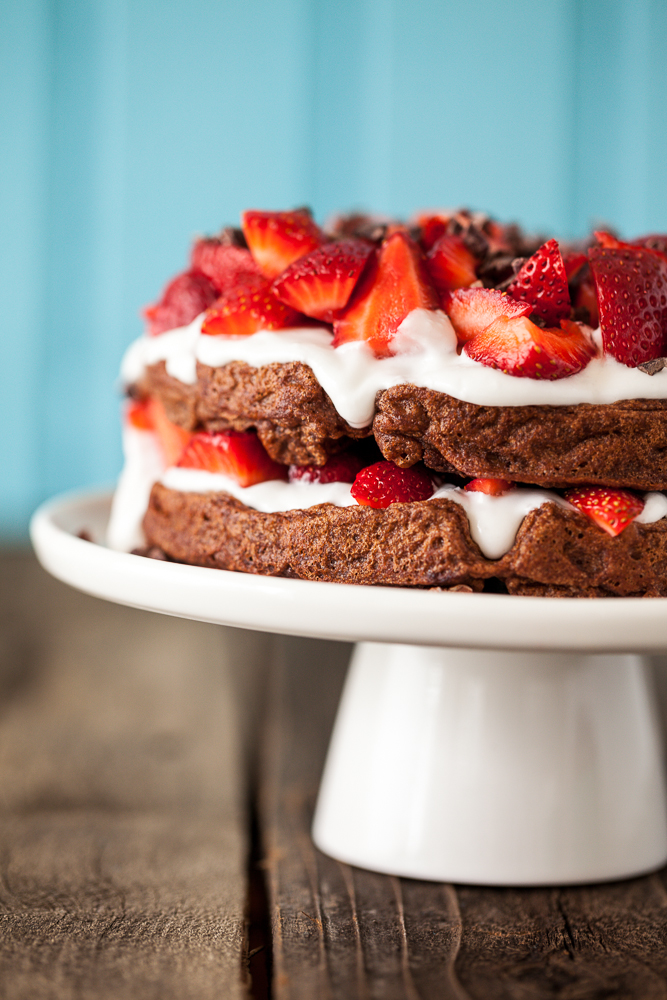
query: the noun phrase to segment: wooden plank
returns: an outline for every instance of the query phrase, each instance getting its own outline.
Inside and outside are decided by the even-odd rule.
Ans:
[[[245,995],[242,968],[247,847],[242,742],[237,710],[244,678],[259,669],[268,649],[267,638],[131,610],[83,596],[47,577],[30,558],[0,559],[0,605],[3,621],[0,649],[0,995],[13,998],[70,997],[240,998]]]
[[[418,1000],[527,1000],[531,998],[634,998],[648,1000],[667,997],[667,953],[663,947],[667,928],[667,873],[610,885],[554,889],[498,889],[456,886],[388,877],[342,865],[316,851],[308,835],[316,791],[350,646],[283,638],[272,684],[264,747],[260,806],[272,916],[275,1000],[310,1000],[313,996],[337,1000]]]

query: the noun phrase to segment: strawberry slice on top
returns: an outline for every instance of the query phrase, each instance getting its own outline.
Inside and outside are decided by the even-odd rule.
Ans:
[[[165,288],[161,298],[157,303],[145,307],[142,312],[147,324],[147,332],[151,337],[187,325],[210,306],[217,296],[217,289],[207,276],[195,270],[178,274]]]
[[[466,288],[453,291],[443,299],[443,308],[451,321],[460,343],[464,343],[489,326],[497,319],[503,316],[509,318],[529,315],[532,311],[532,306],[528,303],[518,301],[497,289],[475,288]]]
[[[597,293],[601,334],[605,353],[609,354],[627,366],[633,367],[667,354],[667,259],[659,251],[622,244],[617,247],[593,247],[589,252],[590,265]]]
[[[276,298],[269,283],[260,278],[254,285],[250,283],[237,286],[222,294],[205,314],[201,330],[203,335],[249,336],[262,330],[271,330],[282,329],[296,325],[303,319],[296,311]]]
[[[565,499],[589,517],[605,531],[612,536],[618,536],[642,511],[645,503],[638,496],[629,490],[594,486],[584,486],[570,489],[564,492]]]
[[[193,434],[188,444],[177,462],[177,467],[196,469],[224,475],[236,481],[243,488],[265,481],[279,479],[287,480],[287,467],[274,462],[269,456],[256,434],[251,431],[230,431],[216,433],[200,432]]]
[[[333,345],[337,347],[352,341],[366,341],[378,357],[386,357],[393,354],[391,342],[399,326],[410,312],[417,308],[436,310],[439,306],[439,298],[430,281],[421,250],[405,231],[396,231],[386,239],[378,250],[374,252],[347,306],[335,320]]]
[[[346,306],[357,282],[373,250],[372,244],[360,239],[347,239],[324,244],[288,266],[273,283],[273,291],[281,301],[309,317],[332,323],[336,313]]]
[[[308,210],[301,209],[287,212],[276,212],[249,210],[242,213],[242,226],[244,235],[253,257],[265,277],[273,280],[287,267],[297,259],[304,256],[326,241],[326,236],[312,218]]]
[[[448,292],[459,288],[468,287],[476,281],[476,272],[477,260],[467,247],[460,236],[446,233],[436,240],[426,257],[426,265],[434,285],[441,295]]]
[[[531,304],[535,313],[549,325],[555,325],[562,319],[569,317],[571,308],[566,269],[558,242],[554,239],[550,239],[540,247],[523,265],[507,292],[513,297]]]
[[[560,328],[541,328],[524,316],[510,318],[502,316],[466,343],[463,349],[468,356],[485,365],[499,369],[512,376],[549,380],[564,378],[581,371],[596,353],[593,343],[578,323],[562,320]]]
[[[242,247],[226,244],[217,238],[206,238],[195,241],[191,253],[191,262],[192,268],[206,275],[220,294],[241,283],[253,283],[261,274],[260,269],[249,250]]]

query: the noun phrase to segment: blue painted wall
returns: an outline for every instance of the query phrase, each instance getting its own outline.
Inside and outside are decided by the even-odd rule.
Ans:
[[[591,221],[605,220],[628,234],[667,228],[667,5],[663,0],[382,0],[5,0],[0,5],[0,300],[2,363],[0,367],[0,534],[7,539],[22,537],[32,507],[61,489],[114,479],[120,463],[115,376],[123,348],[141,329],[137,311],[185,261],[190,237],[234,220],[244,207],[284,207],[310,202],[320,219],[337,208],[359,206],[402,214],[427,205],[467,204],[565,235],[583,234]]]

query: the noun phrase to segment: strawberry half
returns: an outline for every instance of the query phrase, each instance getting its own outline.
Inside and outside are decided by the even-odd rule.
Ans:
[[[155,397],[150,397],[147,404],[147,418],[157,435],[167,466],[175,465],[192,437],[192,433],[170,421],[161,400]]]
[[[251,431],[241,432],[233,430],[219,433],[201,432],[193,434],[189,443],[183,452],[177,464],[181,468],[191,468],[221,474],[233,479],[244,488],[264,481],[287,478],[287,467],[274,462],[269,456],[255,433]]]
[[[434,494],[434,487],[431,479],[425,469],[417,467],[405,469],[400,468],[390,461],[380,461],[362,469],[356,477],[351,489],[351,494],[358,504],[379,509],[385,508],[395,503],[405,503],[427,500]]]
[[[339,454],[331,456],[324,466],[309,465],[305,466],[290,465],[289,470],[289,482],[312,482],[329,483],[336,482],[353,483],[357,475],[365,465],[359,456],[352,452],[344,452]]]
[[[477,260],[468,249],[460,236],[445,233],[435,243],[429,251],[426,258],[426,265],[434,286],[441,294],[474,284],[476,277]]]
[[[348,239],[335,242],[326,243],[290,265],[273,283],[273,291],[281,301],[310,317],[327,322],[332,322],[336,313],[346,306],[357,282],[373,250],[372,244],[356,239]]]
[[[470,492],[481,492],[488,495],[497,496],[504,494],[513,488],[514,484],[513,482],[497,478],[475,478],[465,485],[464,490]]]
[[[590,265],[596,288],[604,352],[631,367],[667,354],[667,259],[657,251],[626,245],[616,248],[593,247],[589,252]]]
[[[523,265],[508,290],[509,294],[517,299],[531,303],[534,312],[550,325],[558,324],[559,320],[569,316],[571,308],[566,269],[558,243],[554,238],[542,245]]]
[[[591,486],[592,487],[579,487],[567,490],[564,494],[565,499],[589,517],[605,531],[612,536],[620,534],[643,509],[645,503],[630,490]]]
[[[346,307],[334,322],[334,347],[352,341],[365,340],[379,358],[392,355],[391,341],[401,323],[414,308],[435,309],[439,307],[438,296],[431,284],[421,251],[415,242],[402,230],[390,235],[371,258]]]
[[[551,380],[567,377],[581,371],[595,354],[595,348],[578,323],[562,320],[560,328],[542,328],[532,323],[526,316],[513,318],[501,317],[465,344],[464,351],[476,361],[514,376]]]
[[[496,289],[473,288],[455,290],[443,299],[443,307],[450,319],[460,342],[466,342],[486,328],[497,319],[503,316],[508,318],[529,315],[532,311],[532,307],[529,303],[521,302]]]
[[[231,289],[222,295],[206,313],[202,325],[201,333],[209,335],[248,336],[262,330],[271,330],[287,328],[299,323],[300,315],[275,297],[268,282],[259,278],[259,283],[242,285]]]
[[[297,210],[289,212],[272,212],[251,210],[243,213],[242,218],[243,232],[253,257],[264,276],[272,280],[294,261],[307,254],[326,241],[325,235],[313,220],[309,212],[305,210]]]
[[[147,323],[148,335],[155,336],[167,331],[187,325],[210,306],[217,296],[217,290],[208,277],[197,271],[188,271],[177,276],[166,286],[159,302],[146,307],[141,311]]]
[[[206,275],[220,293],[224,292],[238,284],[255,282],[261,276],[261,272],[250,251],[244,248],[225,244],[216,238],[197,240],[192,247],[191,256],[192,268]]]

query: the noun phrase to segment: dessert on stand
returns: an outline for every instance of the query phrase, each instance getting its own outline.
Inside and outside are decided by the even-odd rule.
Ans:
[[[168,284],[159,301],[145,310],[147,333],[130,347],[123,361],[125,466],[108,515],[103,498],[59,501],[36,514],[33,530],[38,555],[57,576],[107,598],[174,614],[264,629],[359,640],[333,738],[314,825],[315,843],[340,859],[379,870],[427,878],[502,884],[556,883],[615,878],[652,869],[667,859],[667,830],[660,743],[644,652],[666,647],[667,621],[659,598],[667,595],[667,423],[667,237],[647,236],[627,243],[604,231],[576,246],[536,238],[467,210],[421,214],[408,224],[362,216],[338,217],[324,230],[302,209],[289,212],[247,211],[239,228],[194,241],[188,268]],[[98,540],[92,545],[74,536],[83,529]]]

